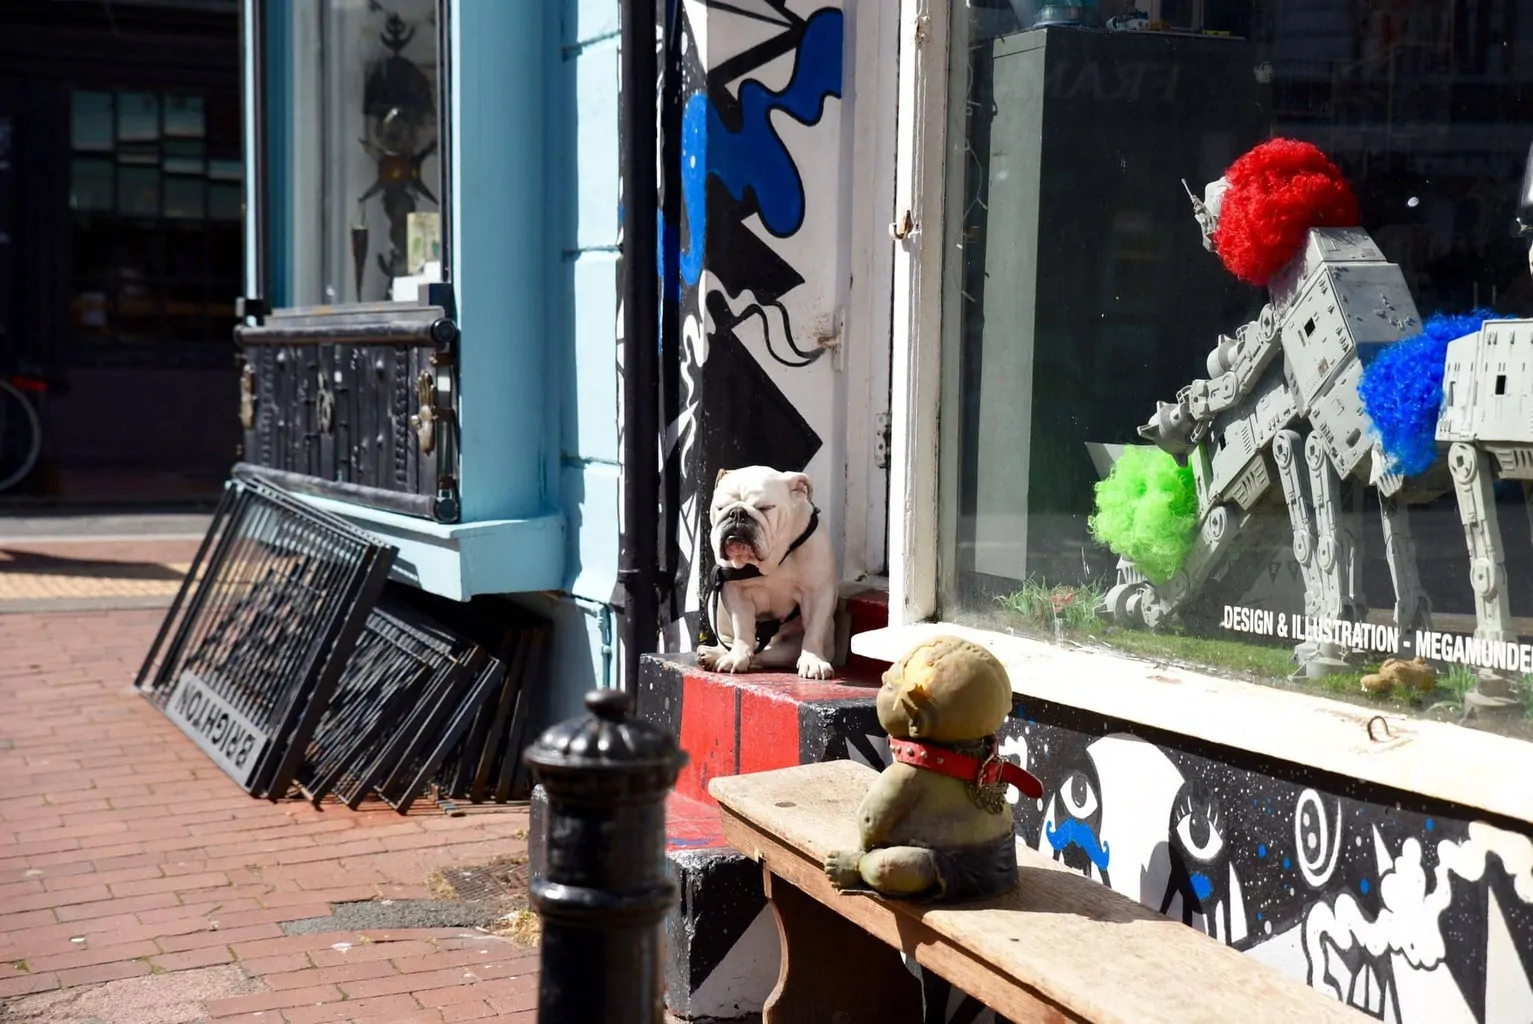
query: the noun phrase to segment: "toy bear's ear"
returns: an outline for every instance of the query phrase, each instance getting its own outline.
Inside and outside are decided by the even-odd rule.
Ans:
[[[899,697],[899,702],[909,724],[909,735],[914,738],[920,738],[931,733],[935,729],[936,723],[935,709],[932,705],[929,694],[920,683],[913,683]]]

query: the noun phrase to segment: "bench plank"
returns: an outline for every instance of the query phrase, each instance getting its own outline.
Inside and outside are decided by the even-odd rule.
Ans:
[[[835,761],[711,780],[710,791],[719,804],[725,837],[776,875],[1015,1021],[1069,1021],[1183,1024],[1217,1024],[1258,1019],[1265,1024],[1356,1024],[1362,1014],[1192,929],[1072,871],[1019,843],[1019,887],[1000,899],[954,907],[931,907],[839,893],[828,884],[821,866],[827,852],[856,846],[855,809],[878,773],[852,761]]]

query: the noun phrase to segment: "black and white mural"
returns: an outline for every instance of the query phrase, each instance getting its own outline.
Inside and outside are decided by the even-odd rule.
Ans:
[[[716,471],[755,463],[809,473],[823,488],[841,474],[833,461],[834,381],[830,355],[840,337],[839,306],[844,296],[841,109],[844,31],[841,5],[817,0],[670,0],[667,13],[662,99],[663,148],[662,305],[670,383],[663,398],[668,521],[674,525],[666,558],[675,582],[665,639],[666,650],[688,650],[696,645],[702,584],[707,575],[706,512]],[[839,522],[840,509],[817,494],[829,518]]]
[[[1044,798],[1015,804],[1019,833],[1030,847],[1391,1024],[1505,1023],[1533,1021],[1533,847],[1525,828],[1431,808],[1415,798],[1349,782],[1294,781],[1297,768],[1252,760],[1247,765],[1154,742],[1063,707],[1023,710],[1009,725],[1005,748],[1045,782]]]

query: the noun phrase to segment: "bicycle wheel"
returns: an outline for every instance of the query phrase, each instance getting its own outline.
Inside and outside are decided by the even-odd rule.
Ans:
[[[8,381],[0,380],[0,494],[20,483],[32,471],[40,456],[42,448],[42,427],[37,413],[30,401]]]

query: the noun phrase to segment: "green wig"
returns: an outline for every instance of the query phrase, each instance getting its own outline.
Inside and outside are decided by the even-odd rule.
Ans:
[[[1105,479],[1095,485],[1095,513],[1087,522],[1094,538],[1120,557],[1128,558],[1153,584],[1162,584],[1180,570],[1192,547],[1199,522],[1195,481],[1190,467],[1178,465],[1172,456],[1156,447],[1128,446]]]

